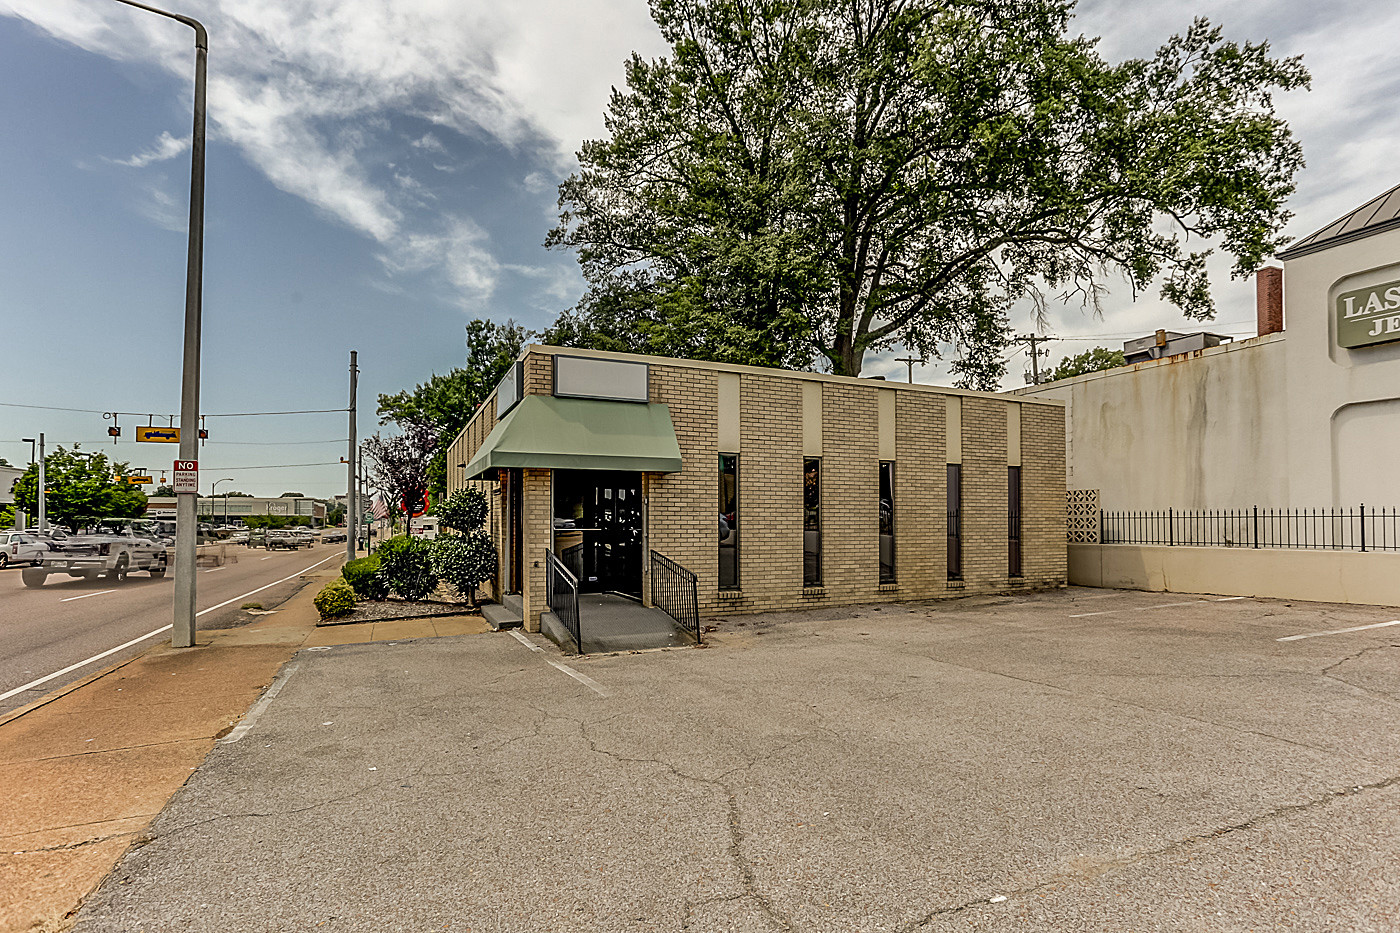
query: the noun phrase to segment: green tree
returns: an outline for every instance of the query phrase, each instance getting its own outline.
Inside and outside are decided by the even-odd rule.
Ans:
[[[434,374],[426,383],[392,395],[379,395],[378,413],[381,425],[393,423],[402,428],[413,422],[431,425],[438,433],[438,445],[428,466],[429,489],[435,501],[446,495],[446,450],[534,335],[512,320],[499,324],[477,318],[466,325],[466,365],[443,375]]]
[[[290,491],[281,494],[278,498],[304,498],[304,493],[300,492]]]
[[[131,472],[127,463],[110,461],[104,453],[85,454],[75,446],[71,449],[60,447],[45,456],[46,482],[45,508],[48,520],[75,530],[84,523],[98,518],[130,518],[144,515],[148,498],[140,488],[127,482],[126,478]],[[34,464],[17,480],[14,490],[16,508],[32,514],[38,511],[38,465]]]
[[[153,497],[174,497],[176,494],[172,485],[159,485],[151,495]]]
[[[1126,365],[1124,353],[1120,350],[1111,350],[1101,347],[1096,347],[1081,353],[1064,359],[1049,373],[1042,378],[1047,382],[1070,378],[1088,373],[1110,369]]]
[[[1234,257],[1232,275],[1247,275],[1278,247],[1302,150],[1274,109],[1272,92],[1305,87],[1310,79],[1300,60],[1271,58],[1268,43],[1229,42],[1203,19],[1166,41],[1154,58],[1111,63],[1098,54],[1094,40],[1072,34],[1070,0],[766,0],[652,0],[652,14],[672,51],[664,58],[626,62],[626,88],[615,90],[607,111],[608,138],[584,143],[578,172],[560,186],[561,218],[545,244],[576,249],[589,290],[548,336],[558,342],[783,365],[820,361],[837,374],[859,375],[865,353],[900,344],[925,356],[953,350],[961,384],[989,388],[1001,377],[1012,304],[1028,299],[1041,312],[1052,295],[1097,307],[1107,276],[1122,274],[1136,293],[1160,281],[1163,296],[1196,320],[1214,315],[1205,263],[1215,247]]]

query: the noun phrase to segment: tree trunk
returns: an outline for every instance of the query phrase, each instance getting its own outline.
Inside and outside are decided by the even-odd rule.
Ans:
[[[837,335],[834,348],[833,371],[834,375],[859,376],[862,368],[863,360],[863,353],[856,348],[854,340],[849,334],[842,333]]]

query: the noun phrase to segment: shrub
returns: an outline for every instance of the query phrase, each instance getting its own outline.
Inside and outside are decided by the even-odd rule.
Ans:
[[[342,576],[352,589],[358,598],[363,599],[383,600],[388,594],[388,587],[382,575],[380,558],[377,554],[349,561],[343,566]]]
[[[432,563],[437,576],[452,587],[463,601],[474,597],[476,587],[492,577],[496,570],[497,558],[494,546],[488,534],[479,530],[466,535],[438,538],[432,545]]]
[[[355,604],[355,593],[344,579],[337,578],[330,581],[314,598],[313,602],[323,618],[335,618],[343,616],[353,611]]]
[[[396,536],[384,542],[378,549],[382,578],[391,591],[408,600],[421,600],[430,595],[436,588],[438,579],[433,567],[431,543],[423,540],[406,536]]]
[[[487,498],[480,489],[469,487],[457,491],[440,504],[436,511],[441,526],[466,534],[479,530],[484,526],[487,510]]]

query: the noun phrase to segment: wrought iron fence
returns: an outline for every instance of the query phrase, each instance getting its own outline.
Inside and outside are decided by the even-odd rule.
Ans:
[[[1329,509],[1272,509],[1255,507],[1237,510],[1183,510],[1099,512],[1099,542],[1106,544],[1125,544],[1209,547],[1319,549],[1370,551],[1400,551],[1400,509],[1362,506],[1355,508]]]
[[[578,601],[578,579],[570,572],[553,552],[546,548],[547,603],[549,607],[561,621],[573,639],[576,648],[580,654],[584,653],[582,646]]]
[[[651,566],[650,573],[652,605],[673,617],[685,632],[692,633],[698,645],[702,641],[698,604],[696,574],[652,549],[650,553]]]

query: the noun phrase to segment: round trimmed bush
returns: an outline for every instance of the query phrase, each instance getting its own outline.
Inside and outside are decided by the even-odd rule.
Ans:
[[[388,587],[382,575],[380,558],[376,554],[349,561],[343,566],[342,576],[352,589],[359,599],[383,600],[388,594]]]
[[[483,528],[487,513],[487,502],[485,494],[479,489],[474,487],[467,487],[455,492],[439,505],[435,512],[442,526],[466,534]]]
[[[337,618],[352,612],[355,606],[355,595],[349,584],[341,577],[328,582],[313,599],[313,603],[323,618]]]
[[[380,574],[390,590],[405,599],[417,601],[424,599],[433,593],[437,586],[438,578],[434,570],[430,543],[421,539],[404,536],[396,536],[384,542],[378,550],[380,565]]]
[[[432,543],[432,558],[434,570],[440,580],[449,584],[463,601],[473,599],[476,588],[496,573],[497,558],[494,546],[488,534],[479,530],[466,535],[441,537]]]

